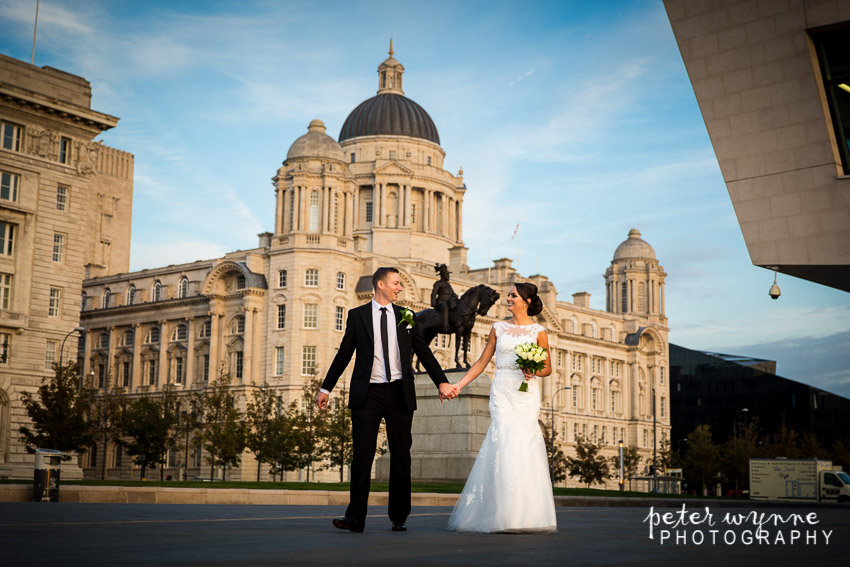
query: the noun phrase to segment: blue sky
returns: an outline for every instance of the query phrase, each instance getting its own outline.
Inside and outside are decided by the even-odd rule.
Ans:
[[[377,91],[377,69],[393,36],[397,58],[405,65],[405,94],[425,107],[437,125],[450,172],[463,168],[468,191],[464,203],[464,238],[471,267],[485,267],[491,258],[516,257],[515,224],[520,223],[519,271],[526,275],[539,272],[551,277],[564,301],[577,291],[590,291],[592,307],[604,309],[603,273],[616,247],[634,226],[654,248],[667,273],[667,306],[672,342],[691,348],[777,359],[777,373],[850,397],[850,294],[780,275],[781,300],[767,298],[773,273],[752,266],[661,0],[625,2],[274,2],[43,0],[40,7],[35,62],[86,77],[93,86],[93,109],[120,117],[119,127],[102,135],[104,142],[135,155],[135,186],[131,260],[132,270],[219,256],[227,251],[256,247],[258,233],[273,228],[273,177],[291,144],[315,117],[323,120],[335,138],[348,112]],[[35,0],[0,0],[0,53],[30,61]]]

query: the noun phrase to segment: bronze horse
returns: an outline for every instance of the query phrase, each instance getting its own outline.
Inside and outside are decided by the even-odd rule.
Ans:
[[[476,315],[485,315],[499,298],[499,293],[485,285],[481,284],[467,290],[460,298],[456,308],[450,312],[449,323],[451,331],[447,333],[443,331],[443,321],[441,313],[435,309],[427,309],[416,313],[414,331],[420,333],[429,345],[438,334],[454,334],[456,343],[455,356],[456,368],[470,367],[467,357],[471,332],[475,322]],[[458,356],[462,338],[463,344],[463,366]],[[421,370],[417,360],[417,372]]]

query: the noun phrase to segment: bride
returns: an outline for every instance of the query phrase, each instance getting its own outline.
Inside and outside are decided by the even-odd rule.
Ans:
[[[470,532],[553,532],[557,529],[554,502],[543,435],[538,425],[540,406],[540,387],[537,378],[551,375],[551,364],[547,357],[544,369],[533,375],[520,370],[516,363],[515,346],[534,341],[548,351],[548,339],[544,328],[529,319],[542,311],[542,302],[537,293],[537,287],[531,283],[517,283],[508,293],[507,304],[513,318],[508,322],[498,322],[493,325],[481,357],[454,386],[456,394],[480,375],[495,353],[497,369],[491,387],[489,405],[491,424],[465,486],[451,514],[448,525],[450,530]],[[518,390],[524,379],[528,379],[528,392]]]

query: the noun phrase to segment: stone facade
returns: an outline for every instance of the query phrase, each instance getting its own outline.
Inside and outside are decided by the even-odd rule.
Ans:
[[[0,476],[32,476],[33,459],[18,441],[18,428],[28,421],[21,402],[21,393],[34,391],[51,372],[52,363],[60,358],[63,342],[66,358],[77,351],[77,335],[72,332],[78,325],[83,278],[91,276],[128,271],[132,200],[133,156],[92,141],[99,133],[115,126],[119,119],[91,109],[91,87],[85,79],[49,67],[39,68],[0,54],[0,171],[3,175],[0,190],[0,230],[3,244],[0,253],[0,400]]]
[[[713,0],[709,1],[665,0],[665,6],[725,181],[753,264],[850,292],[850,157],[848,153],[847,82],[831,85],[826,77],[822,38],[827,34],[843,34],[844,44],[829,56],[842,62],[848,49],[846,38],[850,30],[850,4],[844,0]],[[845,105],[837,112],[830,106],[838,99]]]
[[[568,455],[579,434],[604,441],[606,456],[615,454],[617,440],[637,445],[648,458],[656,433],[658,443],[669,436],[669,387],[667,379],[667,321],[664,311],[664,274],[652,249],[635,229],[617,250],[607,273],[607,311],[591,309],[589,293],[575,293],[573,303],[558,299],[556,287],[544,276],[521,277],[504,258],[488,268],[469,269],[462,237],[463,176],[443,170],[444,154],[429,116],[423,123],[392,122],[393,113],[370,124],[359,123],[362,113],[355,110],[345,123],[341,143],[329,137],[322,121],[312,120],[306,133],[295,141],[273,179],[276,201],[273,232],[260,234],[258,247],[213,259],[131,273],[93,277],[85,281],[86,304],[80,319],[87,336],[84,349],[85,372],[106,384],[117,384],[133,396],[156,392],[169,383],[182,395],[204,386],[222,364],[231,374],[241,404],[257,386],[273,388],[285,404],[300,399],[305,383],[326,370],[342,337],[347,311],[372,297],[371,274],[381,265],[398,266],[404,287],[400,303],[416,311],[428,308],[437,263],[449,264],[452,284],[458,295],[479,284],[488,284],[504,296],[516,281],[537,283],[545,308],[538,320],[549,329],[554,373],[543,381],[541,422],[553,422]],[[489,423],[487,405],[488,379],[484,376],[458,401],[439,405],[426,377],[416,388],[422,401],[414,424],[414,467],[417,480],[462,480],[468,472]],[[422,109],[408,99],[381,99],[388,94],[400,98],[403,68],[391,55],[379,68],[379,95],[360,106],[394,105],[395,115]],[[502,301],[475,324],[470,355],[472,360],[481,353],[492,323],[509,316]],[[432,346],[443,368],[454,368],[454,339],[440,335]],[[117,467],[114,448],[107,454],[109,476],[128,478],[133,474],[127,458]],[[256,479],[256,461],[247,453],[230,478]],[[189,459],[188,476],[202,475],[200,454]],[[176,476],[182,456],[174,455],[165,473]],[[387,471],[384,458],[375,464],[378,479]],[[656,393],[657,425],[653,430],[652,393]],[[329,471],[317,477],[336,481],[338,471]],[[303,471],[288,475],[288,479],[303,479]]]

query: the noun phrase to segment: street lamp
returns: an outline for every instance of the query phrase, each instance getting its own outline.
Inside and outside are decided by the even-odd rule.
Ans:
[[[553,393],[550,405],[550,453],[549,457],[550,475],[554,477],[554,444],[555,440],[554,423],[554,400],[557,394],[561,391],[571,389],[571,386],[566,386],[560,388]]]
[[[63,356],[65,343],[68,337],[72,334],[77,332],[81,333],[87,330],[83,327],[79,326],[73,329],[66,334],[61,344],[60,351],[60,355],[59,359],[60,367],[63,363]]]

